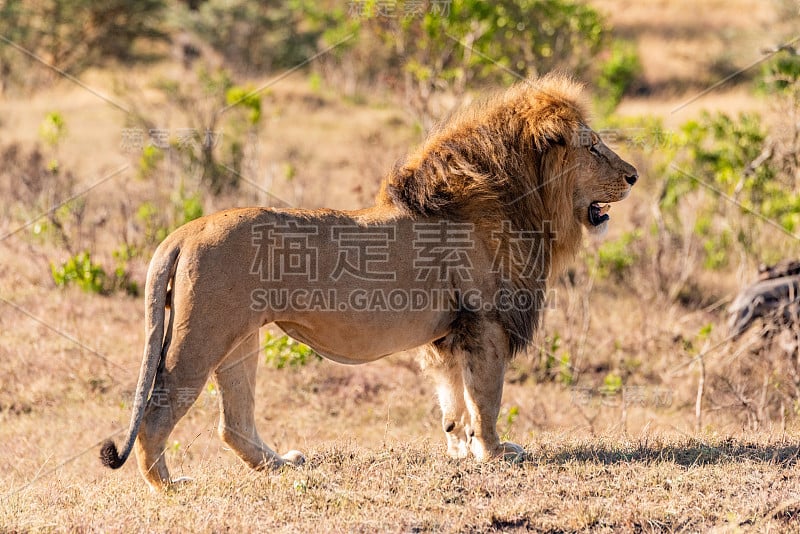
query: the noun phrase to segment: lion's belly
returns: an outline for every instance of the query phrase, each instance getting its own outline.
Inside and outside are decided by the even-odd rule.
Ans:
[[[444,314],[433,312],[418,312],[402,314],[391,312],[349,312],[340,314],[335,313],[301,316],[292,321],[278,321],[274,323],[292,337],[308,345],[321,355],[342,364],[359,364],[374,361],[394,353],[418,347],[446,335],[449,318]]]

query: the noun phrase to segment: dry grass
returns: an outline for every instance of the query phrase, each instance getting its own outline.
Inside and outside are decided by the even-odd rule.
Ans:
[[[148,493],[132,466],[113,474],[100,470],[93,454],[85,454],[51,474],[47,463],[40,479],[27,484],[15,479],[0,505],[0,526],[4,530],[49,530],[66,526],[79,531],[190,531],[369,532],[583,531],[678,532],[707,530],[738,531],[786,530],[800,518],[800,503],[796,500],[800,479],[795,465],[799,448],[790,440],[661,439],[653,436],[582,439],[547,432],[526,443],[530,458],[518,465],[459,462],[431,453],[429,440],[390,440],[372,450],[350,440],[318,441],[307,449],[309,461],[304,467],[272,473],[254,473],[233,461],[232,455],[198,437],[189,454],[169,454],[195,481],[161,496]],[[58,432],[67,422],[50,426],[49,436],[40,436],[54,445],[52,434],[70,443],[82,441],[77,432]],[[73,427],[92,423],[69,416]]]
[[[615,29],[616,34],[636,42],[644,70],[645,92],[663,97],[672,97],[704,89],[734,71],[744,67],[762,56],[761,49],[775,46],[780,34],[791,30],[785,13],[780,10],[777,1],[753,2],[749,0],[707,0],[700,2],[685,0],[638,2],[634,0],[595,0],[590,3],[606,15]],[[740,83],[754,73],[750,72],[732,83]]]
[[[616,113],[622,115],[640,116],[655,115],[663,118],[666,126],[671,128],[697,116],[701,110],[722,111],[735,114],[762,108],[764,103],[754,99],[747,85],[759,72],[759,66],[753,64],[764,58],[764,51],[779,45],[783,36],[795,36],[799,12],[796,2],[781,0],[755,2],[748,0],[706,0],[699,2],[692,0],[671,0],[640,2],[633,0],[591,0],[591,4],[605,15],[613,26],[617,35],[635,42],[641,59],[643,71],[637,93],[624,101]],[[710,94],[688,103],[700,93],[736,73],[734,77],[713,90]]]
[[[174,432],[167,455],[174,474],[194,477],[194,482],[163,496],[150,494],[131,461],[120,472],[103,469],[96,458],[98,441],[126,427],[142,337],[138,301],[40,289],[14,293],[14,302],[44,319],[54,328],[79,337],[84,349],[7,306],[3,313],[3,387],[0,391],[0,436],[3,497],[0,501],[0,530],[171,531],[372,531],[681,531],[786,528],[799,518],[796,430],[741,433],[719,415],[702,435],[692,433],[691,390],[680,392],[685,376],[665,385],[677,388],[672,405],[632,405],[623,420],[620,402],[577,402],[574,390],[555,384],[534,384],[511,373],[504,398],[504,412],[516,405],[521,413],[511,422],[501,416],[500,429],[525,446],[530,458],[519,465],[476,463],[446,459],[431,383],[420,379],[412,357],[400,354],[374,364],[352,368],[320,361],[292,370],[259,369],[256,414],[263,437],[281,451],[299,447],[309,456],[306,467],[261,474],[246,469],[215,435],[218,416],[214,391],[208,389]],[[598,345],[586,360],[601,367],[612,351]],[[620,352],[635,353],[626,343],[640,342],[640,332],[631,332]],[[663,365],[677,363],[666,354]]]

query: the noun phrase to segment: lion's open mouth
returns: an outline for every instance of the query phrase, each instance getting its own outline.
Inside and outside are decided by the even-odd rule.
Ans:
[[[589,205],[588,212],[588,221],[594,226],[598,226],[611,219],[607,212],[610,210],[610,204],[601,205],[597,202],[593,202]]]

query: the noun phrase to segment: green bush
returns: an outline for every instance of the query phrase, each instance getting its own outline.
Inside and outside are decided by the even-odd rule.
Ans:
[[[519,407],[515,405],[505,408],[504,408],[498,416],[497,422],[497,426],[503,428],[500,432],[501,441],[509,441],[511,438],[511,431],[514,424],[519,415]]]
[[[631,245],[640,239],[642,235],[640,230],[634,230],[623,234],[618,240],[610,240],[603,242],[598,251],[595,268],[597,275],[603,278],[611,276],[620,281],[627,272],[636,262],[638,258]]]
[[[598,107],[605,113],[609,113],[617,107],[626,91],[630,88],[636,78],[641,74],[642,68],[635,44],[627,41],[615,41],[612,45],[609,58],[601,64],[597,78],[598,98]]]
[[[46,114],[45,118],[40,125],[39,130],[39,136],[47,145],[56,146],[62,141],[66,134],[66,125],[62,114],[58,112],[54,111]]]
[[[762,65],[761,75],[759,80],[757,86],[761,91],[767,94],[771,94],[776,92],[783,93],[794,91],[800,91],[800,55],[797,51],[783,50]]]
[[[153,202],[147,201],[139,206],[136,213],[136,219],[143,227],[145,245],[151,246],[156,245],[162,241],[173,231],[179,227],[193,220],[203,216],[204,212],[201,193],[197,192],[189,194],[183,187],[179,187],[173,194],[167,209],[159,208]]]
[[[566,386],[571,385],[574,381],[574,377],[570,353],[567,349],[562,349],[562,338],[558,332],[554,332],[551,336],[547,336],[539,350],[538,361],[539,359],[538,368],[534,370],[536,377],[538,381],[553,381]]]
[[[146,244],[151,245],[156,245],[165,239],[170,231],[161,211],[156,206],[153,202],[146,201],[139,206],[136,212],[135,218],[143,227],[144,239]]]
[[[316,359],[321,359],[319,355],[312,349],[306,345],[296,341],[286,335],[276,336],[268,332],[266,335],[262,346],[265,354],[265,363],[271,367],[278,369],[282,369],[287,366],[292,367],[297,367],[305,365]]]
[[[131,279],[128,266],[131,259],[141,254],[139,250],[134,247],[127,245],[122,245],[111,253],[116,263],[111,288],[112,291],[122,291],[131,296],[138,296],[139,292],[139,288],[137,282]]]
[[[247,147],[254,140],[262,118],[262,96],[269,91],[258,91],[256,87],[234,85],[231,73],[224,69],[210,69],[200,65],[182,79],[161,79],[155,84],[165,97],[186,115],[188,123],[193,126],[186,137],[172,144],[168,149],[178,156],[182,176],[199,176],[215,195],[238,186]],[[147,166],[147,170],[160,168],[161,159],[152,159],[152,165]]]
[[[112,276],[109,276],[103,267],[92,260],[90,253],[85,251],[71,257],[65,262],[58,266],[51,262],[51,275],[57,287],[64,288],[74,285],[87,292],[99,294],[107,294],[117,291],[121,291],[133,296],[138,295],[138,284],[129,277],[128,266],[129,260],[135,255],[136,251],[124,244],[113,252],[116,265]]]
[[[166,2],[162,0],[111,0],[100,2],[89,0],[50,0],[46,1],[6,0],[0,4],[0,34],[17,45],[56,66],[62,71],[77,75],[84,69],[108,59],[131,59],[132,46],[137,39],[165,40],[166,36],[160,29]],[[32,59],[7,43],[0,43],[0,71],[11,84],[26,87],[37,87],[45,81],[56,79],[58,73],[37,64],[32,68]]]
[[[266,72],[295,66],[314,54],[316,42],[321,32],[309,17],[309,13],[314,7],[311,2],[296,0],[277,2],[254,2],[247,0],[205,0],[196,11],[181,9],[178,15],[180,25],[193,31],[217,50],[238,71],[250,74]]]
[[[182,190],[176,202],[177,208],[176,220],[177,220],[176,228],[191,221],[203,216],[204,212],[200,193],[195,193],[187,196]]]
[[[141,157],[140,155],[138,166],[138,174],[139,178],[144,180],[150,178],[156,171],[160,162],[164,159],[164,151],[152,144],[149,144],[143,147]]]
[[[451,2],[445,10],[430,2],[424,2],[414,16],[400,16],[412,2],[400,1],[394,4],[395,17],[382,15],[380,2],[366,2],[359,18],[339,11],[324,21],[328,30],[322,35],[326,45],[334,45],[349,36],[356,36],[319,61],[325,75],[350,91],[380,86],[402,93],[406,102],[425,120],[437,115],[433,95],[444,90],[460,96],[468,89],[483,85],[503,85],[558,69],[568,71],[580,77],[588,73],[595,57],[607,44],[608,33],[603,17],[593,8],[585,3],[568,0],[501,0],[494,2],[479,0],[463,0]]]
[[[101,293],[105,291],[105,283],[107,276],[102,267],[92,262],[91,255],[87,252],[82,252],[70,258],[58,268],[51,262],[51,271],[53,279],[57,286],[62,288],[74,284],[86,292]]]
[[[622,392],[623,386],[623,380],[621,376],[615,373],[611,372],[604,377],[603,384],[600,388],[601,395],[612,396]]]
[[[254,126],[258,124],[261,118],[261,99],[256,89],[251,86],[246,87],[236,86],[232,86],[225,92],[225,101],[230,106],[240,106],[247,110],[247,122],[250,126]]]
[[[735,244],[744,252],[762,261],[774,256],[775,251],[769,248],[773,242],[766,238],[775,232],[774,224],[788,232],[794,232],[800,223],[800,192],[795,191],[792,174],[781,170],[772,159],[764,156],[769,143],[766,129],[758,115],[745,113],[735,118],[723,113],[712,114],[704,113],[700,119],[688,121],[679,130],[679,144],[684,147],[677,155],[674,164],[667,168],[666,178],[660,200],[660,205],[668,230],[679,239],[681,235],[681,216],[679,208],[682,201],[690,192],[701,197],[696,209],[697,218],[693,233],[701,243],[705,255],[704,262],[707,268],[720,268],[728,265],[728,255]]]

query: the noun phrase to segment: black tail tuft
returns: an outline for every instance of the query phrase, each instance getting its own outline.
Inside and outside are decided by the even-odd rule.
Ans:
[[[100,459],[104,466],[114,469],[118,469],[125,463],[125,459],[120,458],[115,443],[109,439],[103,443],[100,453]]]

